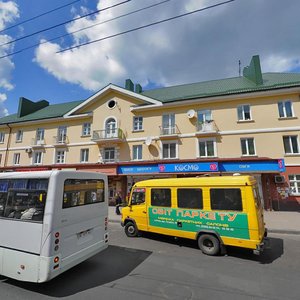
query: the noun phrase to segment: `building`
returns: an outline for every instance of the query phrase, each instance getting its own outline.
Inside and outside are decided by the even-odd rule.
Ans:
[[[126,80],[125,88],[110,84],[85,100],[52,105],[45,100],[34,102],[20,97],[18,112],[0,119],[0,155],[1,171],[59,169],[63,168],[103,172],[109,175],[109,194],[112,199],[117,191],[121,191],[125,197],[133,183],[142,179],[172,176],[176,177],[209,175],[214,176],[238,173],[252,174],[257,178],[265,209],[276,210],[300,210],[300,152],[299,143],[300,121],[300,74],[286,73],[262,73],[258,56],[253,56],[250,65],[243,70],[243,75],[239,77],[195,83],[143,91],[139,84],[134,85],[130,79]]]

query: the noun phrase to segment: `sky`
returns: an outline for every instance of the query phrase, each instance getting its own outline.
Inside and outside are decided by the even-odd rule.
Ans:
[[[111,83],[124,87],[125,81],[128,77],[135,83],[140,83],[144,90],[160,87],[234,77],[239,76],[239,60],[242,68],[248,65],[253,55],[259,55],[263,72],[300,72],[300,20],[299,16],[300,0],[235,0],[216,6],[226,0],[76,0],[0,0],[0,58],[15,52],[19,53],[0,59],[0,116],[16,113],[20,97],[24,97],[33,101],[46,100],[53,104],[86,99]],[[154,23],[197,10],[201,10],[166,22],[150,25]],[[101,9],[101,11],[84,18],[77,18]],[[132,30],[147,25],[139,30]]]

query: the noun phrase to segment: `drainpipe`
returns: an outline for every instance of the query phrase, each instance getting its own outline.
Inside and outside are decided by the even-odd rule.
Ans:
[[[12,129],[7,122],[6,126],[9,128],[9,132],[7,144],[5,152],[4,167],[7,167],[8,155],[8,150],[10,146],[11,138],[11,133]]]

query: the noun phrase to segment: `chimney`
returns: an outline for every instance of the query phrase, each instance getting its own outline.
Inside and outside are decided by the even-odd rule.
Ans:
[[[257,85],[262,85],[263,83],[262,73],[261,70],[259,54],[252,57],[252,58],[249,66],[245,67],[243,70],[243,76],[249,80],[253,82]]]
[[[19,103],[18,112],[17,114],[19,118],[27,115],[37,111],[48,106],[49,106],[49,102],[45,100],[42,100],[37,102],[33,102],[30,100],[23,97],[20,97],[19,99]]]
[[[126,89],[133,92],[134,90],[134,85],[132,81],[130,80],[132,79],[126,79],[125,84],[125,89]]]
[[[135,87],[135,92],[141,94],[142,92],[142,86],[140,84],[136,84]]]

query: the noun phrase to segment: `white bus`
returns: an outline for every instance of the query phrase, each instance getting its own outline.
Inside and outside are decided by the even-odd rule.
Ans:
[[[48,281],[58,275],[108,247],[108,209],[107,176],[102,174],[76,171],[41,171],[37,172],[22,172],[0,173],[0,275],[23,281],[34,282],[43,282]]]

